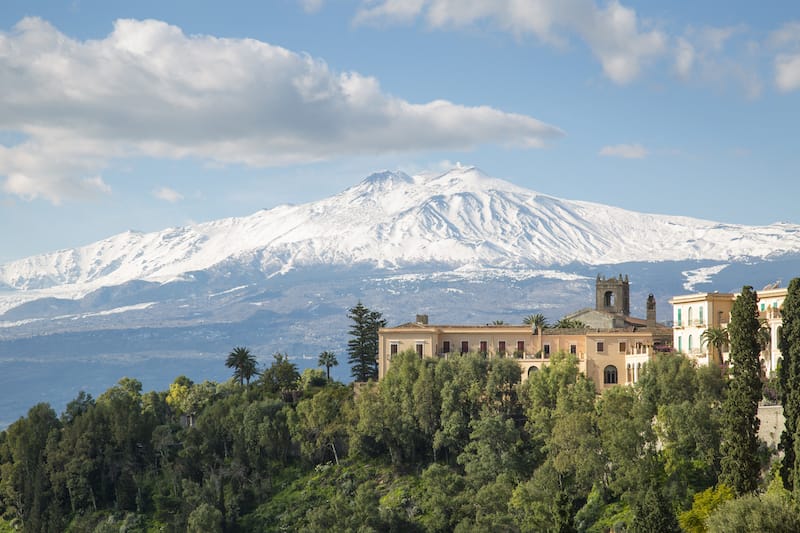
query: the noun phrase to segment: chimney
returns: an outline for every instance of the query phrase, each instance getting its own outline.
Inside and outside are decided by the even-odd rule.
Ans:
[[[417,314],[416,317],[416,323],[423,325],[428,325],[428,315],[426,314]]]

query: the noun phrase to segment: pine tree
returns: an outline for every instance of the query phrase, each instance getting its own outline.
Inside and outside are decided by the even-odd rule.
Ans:
[[[348,342],[348,360],[351,366],[351,374],[356,381],[365,382],[371,379],[378,379],[378,329],[387,325],[380,312],[368,310],[359,300],[358,305],[348,310],[348,316],[353,322],[349,332],[351,338]]]
[[[757,417],[758,403],[762,395],[762,385],[760,377],[760,369],[758,331],[760,326],[757,305],[757,295],[750,286],[745,286],[733,305],[728,329],[730,341],[731,378],[727,394],[722,406],[722,418],[721,467],[720,482],[729,486],[739,495],[753,492],[757,487],[760,470],[760,466],[757,452],[759,446],[758,435],[759,421]]]
[[[781,436],[780,446],[784,453],[781,472],[785,487],[790,490],[800,489],[800,484],[796,483],[794,472],[799,467],[795,453],[795,446],[794,437],[798,427],[798,419],[800,415],[800,278],[795,278],[790,283],[781,309],[782,323],[779,339],[779,346],[782,356],[778,376],[785,422],[785,428]]]

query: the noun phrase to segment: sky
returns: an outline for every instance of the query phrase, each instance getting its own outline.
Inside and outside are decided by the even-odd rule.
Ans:
[[[638,211],[753,225],[800,221],[800,132],[800,2],[751,1],[437,0],[312,0],[230,1],[2,0],[0,26],[0,262],[82,245],[128,230],[148,231],[247,214],[286,203],[303,203],[331,196],[384,169],[418,173],[474,164],[488,174],[554,197],[603,203]]]

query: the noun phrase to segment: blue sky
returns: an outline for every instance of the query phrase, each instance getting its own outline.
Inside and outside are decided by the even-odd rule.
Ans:
[[[797,205],[800,194],[800,6],[797,2],[689,1],[600,2],[589,0],[274,0],[269,2],[137,1],[3,1],[0,22],[0,262],[88,243],[129,229],[149,231],[230,216],[242,216],[283,203],[301,203],[332,195],[380,169],[444,170],[460,162],[537,191],[564,198],[594,201],[639,211],[698,217],[741,224],[800,223]]]

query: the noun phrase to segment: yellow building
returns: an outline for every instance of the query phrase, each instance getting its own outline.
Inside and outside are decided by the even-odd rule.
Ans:
[[[396,327],[379,329],[379,380],[385,376],[394,355],[410,350],[414,351],[422,358],[443,358],[473,352],[490,357],[512,357],[519,363],[523,379],[549,362],[551,355],[561,351],[577,355],[580,369],[596,383],[599,390],[618,384],[628,384],[637,381],[641,368],[657,350],[669,350],[672,338],[672,330],[655,322],[655,301],[651,294],[648,300],[648,318],[644,320],[628,316],[628,280],[597,278],[597,308],[573,314],[568,318],[582,321],[587,327],[578,329],[550,328],[538,332],[528,325],[430,325],[427,315],[417,315],[416,320]],[[601,327],[606,324],[611,324],[620,327]]]
[[[676,350],[694,358],[701,366],[713,361],[713,357],[709,359],[715,350],[704,341],[703,334],[709,328],[727,328],[733,304],[738,294],[712,292],[714,293],[698,293],[673,297],[670,301],[673,307],[673,344]],[[786,288],[777,288],[776,283],[757,292],[759,315],[770,331],[770,343],[761,354],[767,376],[776,370],[781,355],[778,346],[778,335],[782,322],[780,310],[787,293]],[[728,346],[723,348],[723,362],[728,360]]]

